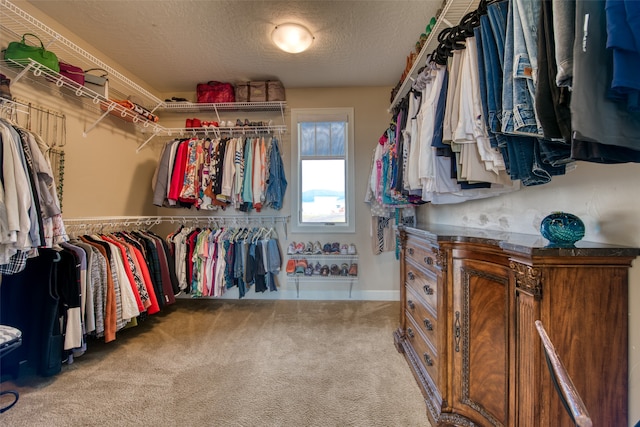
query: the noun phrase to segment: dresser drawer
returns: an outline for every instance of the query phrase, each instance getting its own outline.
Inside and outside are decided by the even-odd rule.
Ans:
[[[441,269],[441,265],[438,264],[437,249],[416,238],[409,238],[407,242],[406,258],[411,260],[420,266],[438,273]]]
[[[421,296],[430,306],[433,312],[437,314],[438,286],[438,275],[430,270],[423,270],[411,261],[407,260],[405,268],[405,283],[414,290],[416,294]]]
[[[438,355],[433,346],[423,335],[419,326],[410,314],[407,317],[408,321],[407,328],[407,338],[413,348],[419,359],[421,364],[432,380],[438,389],[440,388],[438,371],[439,367],[438,360]],[[410,328],[412,332],[408,332]]]
[[[411,287],[407,286],[406,289],[406,310],[419,326],[426,338],[432,342],[434,348],[437,347],[435,346],[438,328],[437,316],[437,312],[433,310],[430,306],[424,304],[420,298]]]

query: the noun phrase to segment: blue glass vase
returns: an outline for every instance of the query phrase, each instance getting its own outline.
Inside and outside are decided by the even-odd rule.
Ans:
[[[575,215],[563,212],[553,212],[542,220],[540,227],[540,231],[543,237],[550,241],[550,247],[573,247],[575,243],[583,238],[585,234],[585,226],[581,219]]]

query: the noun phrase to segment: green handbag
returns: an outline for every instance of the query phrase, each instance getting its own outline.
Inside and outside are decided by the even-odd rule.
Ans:
[[[4,53],[4,58],[7,60],[12,60],[18,63],[26,65],[29,58],[57,73],[60,71],[59,65],[59,61],[55,53],[45,50],[44,46],[41,40],[33,34],[27,33],[22,36],[22,41],[10,42]],[[40,42],[40,46],[29,45],[25,43],[25,36],[30,36],[34,37]]]

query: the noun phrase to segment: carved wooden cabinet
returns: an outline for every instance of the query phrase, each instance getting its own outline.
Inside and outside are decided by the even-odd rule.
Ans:
[[[430,227],[428,231],[400,226],[401,256],[401,308],[400,327],[393,333],[396,347],[405,357],[424,395],[428,414],[434,425],[487,426],[563,426],[572,424],[553,388],[534,321],[541,320],[590,412],[594,425],[627,426],[628,269],[640,250],[578,241],[576,248],[547,248],[545,240],[537,236],[448,227]]]

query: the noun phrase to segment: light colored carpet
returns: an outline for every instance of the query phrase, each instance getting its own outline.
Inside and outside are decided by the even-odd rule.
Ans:
[[[429,426],[424,400],[404,358],[394,347],[392,333],[398,322],[399,303],[370,301],[279,301],[179,300],[175,305],[161,314],[153,316],[139,326],[119,333],[116,341],[109,344],[90,340],[88,352],[53,378],[33,377],[2,383],[2,390],[17,386],[21,394],[18,404],[0,416],[0,425],[7,426],[313,426],[422,426]]]

